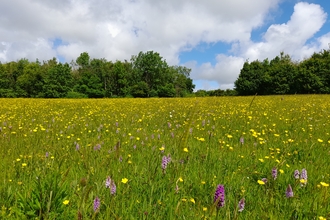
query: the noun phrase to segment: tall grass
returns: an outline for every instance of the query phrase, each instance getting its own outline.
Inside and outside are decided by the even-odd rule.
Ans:
[[[308,95],[310,96],[224,97],[172,99],[147,99],[57,100],[35,99],[0,99],[0,169],[0,196],[1,218],[7,219],[218,219],[307,219],[330,218],[330,211],[328,187],[330,183],[329,171],[330,137],[330,96]],[[215,190],[220,183],[225,187],[225,205],[219,208],[214,200]],[[294,171],[306,169],[308,176],[307,182],[294,178]],[[105,186],[108,176],[116,186],[115,195]],[[244,211],[239,212],[238,203],[243,197],[245,201]],[[286,197],[286,191],[290,183],[293,191],[293,197]],[[171,158],[166,167],[162,167],[163,156]],[[95,208],[94,201],[98,197],[101,205]],[[273,168],[277,170],[277,179],[272,174]]]

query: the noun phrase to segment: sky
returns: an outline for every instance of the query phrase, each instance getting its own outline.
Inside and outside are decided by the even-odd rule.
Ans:
[[[70,62],[75,59],[83,52],[88,52],[92,58],[104,58],[110,61],[123,60],[130,60],[132,55],[136,55],[141,51],[151,51],[158,52],[169,65],[182,65],[192,69],[190,77],[192,78],[197,90],[232,89],[245,61],[272,59],[283,51],[297,61],[304,60],[314,53],[330,47],[330,0],[324,0],[199,0],[79,0],[0,0],[0,62],[4,63],[26,58],[31,61],[40,60],[48,60],[55,57],[61,62]]]

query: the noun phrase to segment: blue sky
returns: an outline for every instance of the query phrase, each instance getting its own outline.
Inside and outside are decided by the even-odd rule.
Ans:
[[[329,48],[330,38],[330,0],[308,0],[304,1],[292,0],[168,0],[161,1],[147,0],[98,1],[94,0],[60,0],[54,1],[32,0],[12,0],[3,2],[0,9],[0,62],[7,62],[23,58],[45,60],[55,57],[62,62],[70,62],[78,57],[80,53],[87,51],[92,58],[105,58],[112,61],[129,59],[141,51],[152,50],[159,53],[171,65],[184,65],[192,69],[191,77],[196,85],[196,89],[223,89],[232,88],[243,64],[246,60],[252,61],[257,59],[262,60],[266,58],[272,59],[282,51],[292,56],[297,61],[308,58],[312,53]]]

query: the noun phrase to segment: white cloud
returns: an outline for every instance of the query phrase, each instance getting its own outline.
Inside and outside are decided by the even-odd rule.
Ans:
[[[193,68],[192,76],[193,80],[214,81],[222,88],[229,88],[238,76],[239,70],[246,59],[253,60],[276,56],[282,50],[298,58],[302,58],[323,47],[329,39],[328,34],[309,44],[305,43],[321,28],[327,16],[319,5],[304,3],[297,3],[290,20],[284,24],[274,24],[269,27],[261,42],[251,42],[251,33],[254,29],[263,26],[268,17],[269,12],[277,8],[280,0],[208,0],[169,0],[165,1],[145,0],[58,0],[54,1],[34,0],[12,0],[2,2],[0,9],[0,61],[5,62],[22,58],[46,60],[56,56],[64,57],[67,62],[77,58],[81,52],[87,51],[91,57],[118,60],[130,59],[131,55],[135,55],[142,51],[153,50],[160,53],[172,66],[180,63],[179,56],[181,51],[188,51],[202,42],[209,43],[224,42],[232,44],[232,56],[221,54],[216,57],[217,63],[213,65],[206,63],[199,66],[190,61],[189,65]],[[65,44],[53,47],[53,39],[61,39]]]
[[[217,63],[213,66],[208,63],[203,64],[197,68],[193,70],[193,76],[199,79],[216,80],[222,89],[231,85],[233,88],[233,83],[237,78],[245,60],[262,60],[266,58],[272,59],[283,51],[293,57],[293,59],[300,60],[305,59],[315,52],[317,52],[323,49],[328,49],[328,42],[330,42],[330,33],[320,37],[311,43],[307,43],[321,28],[325,23],[327,15],[319,5],[300,2],[295,5],[293,14],[288,22],[283,24],[272,24],[265,33],[261,42],[253,42],[249,39],[248,41],[241,40],[233,44],[232,52],[233,51],[237,53],[236,57],[224,55],[222,54],[217,56]]]
[[[110,60],[121,59],[130,59],[131,55],[136,54],[140,51],[153,50],[158,52],[171,64],[178,64],[180,51],[189,50],[202,41],[207,42],[249,40],[251,29],[262,25],[264,16],[270,8],[275,7],[279,0],[248,0],[244,1],[234,0],[219,1],[215,0],[206,1],[198,0],[171,0],[165,1],[143,0],[125,0],[121,1],[109,0],[60,0],[54,1],[32,0],[21,1],[17,0],[3,2],[0,9],[0,41],[12,46],[6,47],[6,51],[0,50],[0,61],[8,61],[12,59],[19,59],[22,54],[31,59],[49,59],[55,54],[63,56],[67,61],[74,59],[82,52],[87,51],[94,57],[104,57]],[[36,54],[32,45],[36,45],[41,39],[46,42],[59,37],[65,44],[57,48],[45,47]]]

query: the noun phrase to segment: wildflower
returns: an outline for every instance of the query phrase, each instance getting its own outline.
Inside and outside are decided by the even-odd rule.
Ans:
[[[171,159],[170,155],[166,156],[163,156],[162,161],[162,168],[164,172],[167,167],[168,163],[170,163]]]
[[[294,177],[295,179],[299,179],[300,178],[300,174],[299,170],[295,170],[294,173]]]
[[[243,144],[244,144],[244,137],[240,137],[240,143]]]
[[[325,187],[328,187],[330,185],[324,182],[320,182],[321,185]]]
[[[68,205],[69,204],[69,200],[64,200],[63,203],[64,205]]]
[[[275,166],[272,170],[272,176],[275,181],[277,177],[277,169]]]
[[[76,151],[79,151],[80,147],[80,146],[77,142],[75,147]]]
[[[124,178],[120,181],[125,184],[128,182],[128,179],[126,178]]]
[[[256,181],[261,185],[264,185],[266,183],[264,181],[260,180]]]
[[[321,220],[325,220],[327,219],[322,216],[318,216],[320,217],[317,219]]]
[[[217,187],[217,188],[214,195],[214,203],[216,203],[217,208],[223,207],[225,204],[225,190],[223,185],[219,184]]]
[[[245,206],[245,199],[243,198],[239,201],[238,206],[238,212],[242,212],[244,210]]]
[[[190,201],[191,202],[195,204],[195,202],[194,198],[191,198]]]
[[[207,207],[203,207],[203,211],[207,211]]]
[[[26,167],[28,165],[26,163],[22,163],[22,167]]]
[[[49,156],[49,152],[46,152],[45,155],[46,158],[50,157]]]
[[[289,184],[286,191],[286,197],[289,198],[293,197],[293,193],[291,185]]]
[[[268,180],[267,178],[262,178],[262,180],[265,184],[269,181]]]
[[[188,152],[188,149],[186,148],[183,149],[184,152]]]
[[[95,152],[96,151],[101,149],[101,145],[99,144],[97,144],[94,148]]]
[[[301,186],[303,186],[307,184],[307,171],[304,167],[304,169],[302,169],[300,177],[300,179],[303,179],[304,181],[304,183],[301,183]]]
[[[113,180],[110,180],[112,179],[108,176],[106,180],[106,184],[105,182],[106,188],[110,188],[110,192],[112,196],[113,195],[116,193],[116,186]]]
[[[97,196],[94,200],[94,206],[93,207],[95,213],[100,207],[100,200]]]

